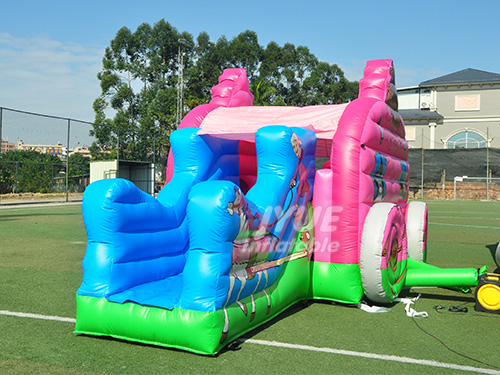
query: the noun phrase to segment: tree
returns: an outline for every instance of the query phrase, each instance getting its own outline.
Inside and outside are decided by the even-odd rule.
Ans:
[[[272,97],[275,94],[276,90],[269,81],[258,80],[254,80],[250,85],[250,90],[254,96],[254,100],[253,104],[256,106],[262,106],[269,105]]]
[[[64,170],[64,165],[60,159],[56,156],[47,154],[43,154],[33,150],[15,150],[0,154],[1,174],[0,185],[3,193],[15,192],[19,193],[30,192],[39,192],[43,193],[53,191],[55,183],[54,179],[58,173]]]
[[[308,101],[308,105],[331,104],[338,104],[347,102],[354,99],[357,95],[357,89],[354,97],[354,89],[357,85],[350,85],[348,80],[344,76],[343,71],[335,64],[331,64],[324,62],[319,62],[308,77],[304,81],[304,91],[307,92]]]
[[[88,175],[90,172],[90,158],[86,157],[79,153],[74,153],[69,156],[68,164],[69,170],[69,178],[77,176]]]
[[[170,147],[169,136],[176,128],[178,69],[179,50],[184,54],[184,112],[210,100],[212,88],[225,68],[238,67],[246,69],[256,105],[285,105],[304,106],[314,104],[330,104],[353,100],[357,94],[357,82],[348,82],[338,65],[321,62],[304,46],[296,46],[290,43],[280,46],[272,41],[264,48],[259,44],[257,35],[254,31],[246,30],[230,40],[223,35],[214,42],[206,32],[201,32],[195,40],[187,31],[180,32],[163,19],[152,26],[144,23],[134,32],[125,27],[121,28],[105,51],[102,70],[98,75],[101,87],[101,94],[94,102],[95,124],[91,134],[97,139],[90,148],[95,159],[155,160],[164,163]]]
[[[130,160],[146,160],[151,158],[155,145],[151,135],[156,133],[169,135],[174,128],[176,71],[179,41],[183,40],[183,48],[187,56],[185,65],[190,66],[189,56],[192,52],[193,40],[189,33],[180,33],[165,20],[161,20],[152,27],[147,24],[140,25],[134,33],[125,27],[119,30],[104,54],[103,69],[98,75],[101,85],[101,94],[94,102],[95,124],[91,134],[96,140],[91,147],[92,155],[97,159],[108,157]],[[159,136],[156,145],[159,149],[169,148],[168,137]],[[114,114],[111,119],[106,116],[107,109],[112,109]]]

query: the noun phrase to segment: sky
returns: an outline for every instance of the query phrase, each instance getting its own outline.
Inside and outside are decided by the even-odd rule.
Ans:
[[[94,119],[92,104],[101,92],[96,75],[101,70],[104,51],[121,27],[127,27],[133,32],[142,23],[154,24],[163,18],[180,31],[186,31],[197,37],[200,32],[206,31],[214,42],[221,36],[231,39],[246,30],[255,31],[263,47],[273,40],[280,45],[287,43],[307,46],[313,54],[321,60],[339,65],[349,80],[360,80],[366,60],[389,58],[394,59],[397,88],[419,85],[420,82],[468,68],[500,73],[500,32],[498,28],[500,0],[479,0],[475,2],[459,0],[382,1],[364,0],[337,1],[333,0],[282,1],[264,0],[232,1],[208,0],[140,0],[79,0],[0,0],[2,16],[0,24],[0,107],[11,108],[89,121]]]

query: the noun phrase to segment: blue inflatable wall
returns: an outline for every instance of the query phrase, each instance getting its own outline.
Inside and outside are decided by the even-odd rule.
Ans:
[[[77,295],[101,298],[118,303],[131,302],[168,309],[177,308],[209,312],[221,309],[269,287],[278,279],[282,267],[261,267],[266,263],[286,256],[299,226],[303,225],[307,212],[306,204],[311,198],[315,168],[314,157],[316,139],[314,133],[306,129],[271,126],[259,130],[255,138],[257,153],[257,182],[244,196],[239,187],[238,141],[221,139],[206,135],[197,135],[198,128],[179,129],[172,134],[171,141],[175,162],[174,176],[156,199],[142,192],[129,181],[118,179],[97,181],[86,189],[83,202],[83,214],[88,236],[88,248],[83,262],[84,278]]]

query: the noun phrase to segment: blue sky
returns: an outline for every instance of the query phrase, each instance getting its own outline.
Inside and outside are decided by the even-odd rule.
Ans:
[[[101,93],[96,75],[100,70],[104,50],[119,28],[126,26],[133,31],[143,22],[153,24],[163,18],[179,30],[189,32],[195,37],[204,30],[215,40],[224,35],[229,39],[248,29],[257,32],[261,46],[273,41],[281,45],[288,42],[307,46],[319,59],[340,65],[349,80],[361,79],[364,65],[367,60],[391,57],[395,62],[398,87],[417,85],[423,81],[470,67],[500,74],[500,32],[498,28],[500,0],[488,0],[475,2],[458,0],[410,1],[344,1],[300,0],[278,1],[266,0],[232,1],[206,0],[200,1],[100,0],[70,1],[0,0],[0,8],[3,16],[0,25],[0,106],[75,118],[89,121],[93,120],[92,101]]]

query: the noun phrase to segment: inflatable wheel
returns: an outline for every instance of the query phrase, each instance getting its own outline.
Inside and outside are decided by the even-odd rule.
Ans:
[[[362,282],[365,294],[371,301],[382,303],[390,303],[395,299],[403,287],[406,274],[407,245],[405,223],[405,217],[400,207],[391,203],[376,203],[369,211],[364,224],[360,253],[360,266]]]
[[[406,223],[406,227],[408,247],[408,256],[413,259],[426,263],[427,247],[428,214],[427,205],[423,202],[412,201],[408,205]]]

